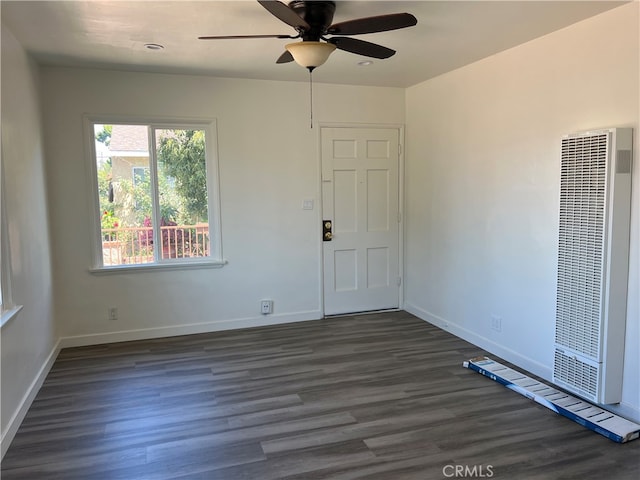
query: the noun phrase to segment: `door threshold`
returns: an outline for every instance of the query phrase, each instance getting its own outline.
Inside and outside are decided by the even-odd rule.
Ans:
[[[366,315],[382,313],[389,312],[397,312],[403,310],[399,308],[391,308],[389,309],[370,310],[350,312],[335,314],[331,314],[327,315],[325,314],[323,318],[333,318],[347,316],[362,315]]]

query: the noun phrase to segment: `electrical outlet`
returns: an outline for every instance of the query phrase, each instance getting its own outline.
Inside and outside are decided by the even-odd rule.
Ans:
[[[499,316],[495,315],[491,315],[491,330],[497,332],[501,332],[502,330],[501,321],[502,323],[502,318]]]
[[[108,318],[110,321],[114,321],[118,319],[118,311],[116,307],[109,307],[108,310]]]
[[[261,300],[261,313],[264,315],[273,313],[273,301],[271,300]]]

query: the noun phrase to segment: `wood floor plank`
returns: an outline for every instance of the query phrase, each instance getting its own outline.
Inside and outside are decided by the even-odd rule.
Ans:
[[[312,480],[426,480],[450,478],[454,468],[463,466],[490,477],[507,480],[606,479],[613,480],[637,480],[640,476],[640,441],[619,445],[461,366],[464,360],[488,353],[404,312],[381,312],[257,328],[65,349],[59,355],[2,462],[2,480]]]

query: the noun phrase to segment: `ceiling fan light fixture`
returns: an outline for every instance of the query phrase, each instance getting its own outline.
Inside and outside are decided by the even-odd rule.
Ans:
[[[309,69],[313,69],[325,63],[329,56],[336,48],[335,44],[313,41],[304,41],[288,44],[285,47],[289,54],[290,52],[297,64]]]

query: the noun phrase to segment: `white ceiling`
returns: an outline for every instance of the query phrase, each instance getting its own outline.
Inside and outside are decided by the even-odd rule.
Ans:
[[[228,77],[298,81],[308,79],[307,71],[294,63],[277,65],[275,61],[290,39],[197,40],[198,35],[296,34],[294,30],[274,17],[254,0],[217,1],[136,1],[114,0],[68,1],[13,1],[1,0],[1,20],[28,51],[42,64],[156,72],[200,74]],[[338,1],[333,23],[357,18],[392,13],[409,12],[418,18],[418,25],[396,31],[362,35],[355,38],[381,44],[398,51],[395,56],[366,67],[356,65],[363,57],[341,51],[334,52],[326,63],[314,72],[315,82],[406,87],[546,34],[625,3],[618,1],[450,1]],[[164,44],[164,50],[152,51],[143,47],[147,43]]]

